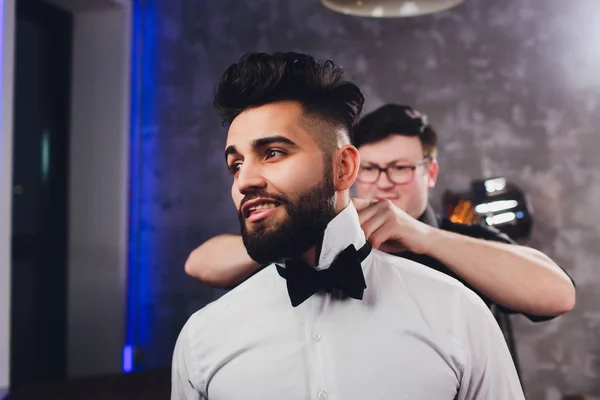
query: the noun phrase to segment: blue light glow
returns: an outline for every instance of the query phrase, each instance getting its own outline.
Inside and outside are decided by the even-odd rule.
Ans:
[[[123,349],[123,371],[127,373],[132,371],[133,367],[133,347],[130,345],[126,345]]]
[[[516,218],[518,219],[522,219],[524,217],[524,213],[522,211],[518,211],[516,214]]]
[[[42,135],[41,148],[42,146],[41,153],[42,181],[47,184],[48,180],[50,171],[50,136],[48,131],[45,129]]]
[[[152,180],[153,160],[145,155],[143,137],[155,129],[155,114],[154,110],[156,75],[156,33],[157,29],[155,5],[153,0],[146,1],[134,0],[132,6],[131,91],[130,173],[129,226],[128,294],[126,334],[126,347],[143,350],[148,347],[150,338],[150,314],[143,309],[150,303],[152,293],[149,286],[151,269],[150,264],[155,250],[143,236],[148,224],[152,222],[151,207],[144,201],[152,195],[153,185]],[[132,357],[130,369],[124,372],[134,371],[145,366],[136,365]]]

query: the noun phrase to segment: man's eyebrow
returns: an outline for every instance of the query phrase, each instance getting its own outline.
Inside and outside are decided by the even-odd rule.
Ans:
[[[292,147],[298,147],[296,143],[284,136],[276,135],[277,136],[272,136],[256,139],[251,142],[251,146],[255,149],[267,146],[271,144],[279,143],[280,144],[285,144]],[[239,153],[235,146],[231,145],[226,148],[225,152],[225,156],[226,160],[230,155],[238,155]]]
[[[229,155],[234,155],[239,154],[235,146],[231,145],[227,147],[225,151],[225,157],[226,161]]]
[[[272,136],[256,139],[251,142],[252,148],[258,148],[263,147],[275,143],[286,144],[290,146],[297,147],[297,144],[288,138],[284,136],[276,135],[277,136]]]

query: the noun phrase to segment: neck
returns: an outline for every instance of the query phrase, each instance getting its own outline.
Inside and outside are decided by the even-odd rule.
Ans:
[[[415,213],[415,215],[409,215],[415,219],[420,219],[425,213],[429,205],[428,201],[427,203],[424,204],[419,212]]]
[[[318,265],[323,241],[322,238],[321,238],[316,245],[310,248],[310,249],[303,253],[302,258],[306,263],[313,267],[315,267]]]
[[[322,247],[325,231],[323,233],[315,245],[303,253],[301,258],[310,265],[314,267],[318,265]],[[337,192],[335,196],[335,206],[336,216],[345,208],[349,205],[350,199],[349,191],[345,191],[343,192]]]

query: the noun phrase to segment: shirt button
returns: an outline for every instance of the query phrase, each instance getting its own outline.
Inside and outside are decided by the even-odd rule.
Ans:
[[[324,391],[320,391],[318,394],[318,398],[321,400],[324,400],[328,398],[328,394]]]
[[[318,332],[314,332],[312,335],[313,340],[318,341],[320,341],[322,339],[322,335]],[[325,392],[321,392],[319,393],[323,393]]]

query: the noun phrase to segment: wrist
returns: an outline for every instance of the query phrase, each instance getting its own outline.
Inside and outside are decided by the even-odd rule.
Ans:
[[[435,258],[436,250],[441,246],[444,239],[443,231],[437,228],[429,226],[430,225],[423,224],[424,226],[422,234],[423,236],[423,249],[422,254]]]

